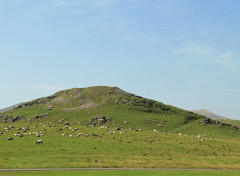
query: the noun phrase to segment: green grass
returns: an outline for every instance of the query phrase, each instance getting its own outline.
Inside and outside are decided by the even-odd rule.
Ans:
[[[1,123],[0,131],[4,131],[5,126],[15,126],[10,132],[6,132],[0,136],[0,168],[34,168],[99,167],[162,168],[199,168],[240,169],[240,139],[239,141],[240,131],[230,126],[219,125],[215,123],[204,125],[202,122],[203,117],[193,113],[152,100],[139,97],[124,92],[118,88],[100,87],[94,87],[83,89],[73,89],[59,92],[53,97],[42,98],[31,102],[26,103],[26,107],[10,111],[6,113],[10,118],[16,116],[22,116],[21,120],[15,123]],[[39,138],[34,135],[27,135],[22,138],[12,135],[18,131],[17,128],[27,126],[31,129],[27,132],[38,132],[42,130],[44,143],[43,145],[36,145],[35,143]],[[97,116],[105,116],[111,119],[105,124],[110,128],[106,129],[98,129],[98,127],[87,127],[89,118]],[[79,128],[75,133],[71,130],[63,127],[66,125],[57,123],[61,118],[73,124],[72,128]],[[34,116],[49,112],[49,116],[34,121]],[[113,128],[118,125],[122,125],[126,133],[121,134]],[[75,137],[80,132],[89,134],[89,137]],[[140,132],[129,130],[129,128],[139,128],[144,130]],[[66,133],[73,135],[73,137],[61,136],[61,133]],[[7,137],[14,137],[14,141],[6,141]],[[110,134],[108,130],[116,131],[117,134]],[[60,133],[56,132],[59,127],[64,130]],[[94,106],[86,108],[90,101]],[[196,137],[198,135],[204,137],[203,141]],[[99,137],[92,137],[93,133],[99,134]],[[160,133],[154,133],[153,129],[158,129]],[[49,105],[53,107],[53,110],[48,110]],[[48,122],[52,123],[52,127],[48,127]],[[124,121],[129,122],[125,126]],[[168,132],[167,136],[162,132]],[[37,124],[38,128],[34,128]],[[181,137],[178,133],[182,133]]]
[[[0,153],[0,168],[44,168],[73,167],[129,167],[133,168],[137,167],[154,168],[217,168],[240,169],[240,141],[229,139],[214,139],[206,137],[202,142],[199,138],[189,136],[179,135],[172,133],[166,135],[162,133],[156,133],[149,131],[136,132],[131,130],[125,130],[128,132],[121,134],[112,128],[118,134],[111,134],[105,129],[98,129],[98,127],[87,127],[79,124],[72,127],[77,127],[78,131],[74,133],[72,130],[64,128],[60,134],[56,132],[58,128],[62,128],[63,124],[56,124],[56,127],[43,127],[39,125],[37,128],[33,128],[34,124],[29,125],[30,131],[27,132],[42,131],[44,136],[40,137],[44,140],[44,145],[36,145],[35,143],[39,138],[32,134],[21,138],[12,135],[18,131],[17,129],[25,124],[16,124],[14,129],[0,136],[0,144],[1,148]],[[89,134],[89,137],[75,137],[80,132]],[[61,136],[61,133],[73,134],[72,138],[65,136]],[[5,140],[9,137],[14,137],[14,140],[10,141]],[[92,137],[93,133],[99,134],[99,137]]]
[[[29,172],[6,172],[0,173],[1,176],[26,176],[30,175],[39,176],[87,176],[239,176],[240,172],[230,171],[41,171],[43,172],[36,171],[32,172],[28,171]]]

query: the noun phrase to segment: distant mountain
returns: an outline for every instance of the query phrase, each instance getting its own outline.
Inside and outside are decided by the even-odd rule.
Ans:
[[[201,110],[193,110],[191,111],[197,114],[201,115],[214,119],[228,119],[228,118],[218,115],[208,110],[204,109],[199,109]]]
[[[25,103],[20,103],[15,105],[2,109],[0,109],[0,113],[6,112],[14,109],[14,107],[16,107]]]

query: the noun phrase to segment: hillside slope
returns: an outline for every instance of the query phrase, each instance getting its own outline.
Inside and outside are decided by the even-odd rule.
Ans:
[[[75,88],[58,92],[53,95],[28,102],[18,106],[12,110],[4,113],[0,113],[0,168],[38,168],[101,167],[144,168],[142,167],[155,168],[217,168],[240,169],[240,139],[239,141],[240,131],[238,127],[214,120],[210,119],[206,117],[152,100],[141,97],[124,91],[116,87],[111,87],[97,86],[99,87],[79,88]]]
[[[0,120],[3,122],[20,122],[24,123],[29,122],[33,123],[38,122],[50,122],[55,123],[63,119],[71,123],[80,123],[85,126],[90,125],[89,120],[94,117],[106,117],[109,119],[107,123],[108,125],[113,127],[117,126],[121,126],[126,122],[127,122],[126,126],[130,128],[138,128],[146,130],[151,130],[156,129],[160,131],[167,131],[169,132],[193,134],[204,133],[221,136],[223,137],[229,134],[233,137],[238,134],[237,129],[233,126],[217,121],[209,119],[203,116],[168,105],[163,104],[163,103],[148,99],[126,92],[116,87],[96,86],[98,87],[79,88],[75,88],[58,92],[53,95],[28,102],[19,106],[13,110],[1,115],[0,116]]]

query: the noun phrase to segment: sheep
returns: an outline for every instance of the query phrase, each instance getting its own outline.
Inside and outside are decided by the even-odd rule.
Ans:
[[[36,142],[37,146],[39,144],[43,144],[43,140],[41,139],[39,140],[37,140]]]
[[[62,130],[61,128],[56,131],[59,132],[63,130],[63,128]]]
[[[76,136],[79,137],[84,134],[82,133],[80,133]]]
[[[77,128],[73,128],[72,131],[73,132],[77,131],[78,129]]]
[[[111,130],[110,129],[110,134],[115,134],[117,132],[115,132]]]
[[[122,131],[119,133],[122,134],[126,132],[126,130]]]

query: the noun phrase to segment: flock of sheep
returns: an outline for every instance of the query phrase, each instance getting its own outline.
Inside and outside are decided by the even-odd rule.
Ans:
[[[47,128],[45,127],[52,127],[56,128],[56,132],[60,134],[60,136],[67,136],[71,138],[75,136],[77,137],[86,136],[84,137],[89,137],[89,134],[80,132],[76,134],[75,132],[78,131],[78,128],[74,127],[73,126],[71,123],[67,122],[63,119],[64,120],[60,120],[57,122],[63,126],[63,128],[60,128],[55,125],[52,125],[52,123],[47,123],[46,125],[42,123],[39,123],[39,124],[32,127],[33,128],[31,131],[29,124],[28,127],[23,127],[17,128],[17,132],[12,135],[19,137],[23,137],[27,135],[34,135],[39,138],[47,134]],[[118,130],[120,135],[127,132],[122,126],[116,126],[114,131],[108,127],[109,126],[103,125],[98,128],[99,130],[104,129],[105,129],[111,134],[117,134],[117,132]],[[0,125],[0,137],[3,133],[7,133],[11,131],[14,127],[15,126],[8,126],[4,127],[4,125]],[[140,129],[130,128],[129,131],[135,131],[140,132],[144,130]],[[38,128],[38,126],[43,127],[44,132],[35,130],[32,130]],[[36,141],[36,144],[43,144],[43,140],[41,139],[40,139]],[[200,135],[195,136],[201,140],[204,140],[204,136]],[[158,133],[160,132],[156,129],[154,129],[153,131],[154,133]],[[99,135],[94,133],[93,132],[92,136],[96,137]],[[9,138],[5,138],[8,140],[13,140],[13,138],[11,137]],[[126,125],[127,124],[127,120],[123,123]],[[65,131],[67,130],[69,132],[63,133],[63,131]],[[164,134],[168,134],[168,132],[163,132]],[[179,133],[177,134],[180,136],[183,134]],[[3,128],[3,131],[1,131],[1,128]],[[194,137],[193,135],[190,137]],[[65,130],[62,129],[64,129],[65,127]]]

